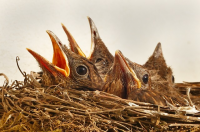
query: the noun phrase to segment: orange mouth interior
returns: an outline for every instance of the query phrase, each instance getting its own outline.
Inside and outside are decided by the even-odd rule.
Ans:
[[[31,53],[38,62],[40,65],[53,74],[53,76],[57,77],[57,74],[55,70],[53,70],[52,66],[51,68],[51,63],[48,61],[43,57],[30,49],[27,48],[27,49],[29,52],[30,53]]]
[[[56,65],[54,66],[56,70],[63,74],[66,77],[68,77],[70,73],[70,70],[68,60],[65,54],[61,48],[61,44],[62,45],[60,41],[59,41],[57,37],[53,32],[49,31],[46,32],[49,34],[49,35],[51,39],[54,53],[53,54],[52,64]]]

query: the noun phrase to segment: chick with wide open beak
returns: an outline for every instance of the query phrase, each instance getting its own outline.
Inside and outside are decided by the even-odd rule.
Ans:
[[[62,44],[61,42],[53,32],[49,30],[46,31],[50,37],[51,41],[52,41],[53,51],[53,56],[52,63],[55,69],[66,77],[68,77],[70,73],[70,68],[68,62],[68,60],[66,56],[61,48]],[[39,57],[37,60],[40,59]],[[43,64],[42,62],[41,64]]]
[[[55,78],[58,77],[60,77],[60,73],[66,77],[68,76],[67,72],[65,70],[58,67],[54,65],[47,60],[43,57],[37,53],[33,51],[32,50],[27,48],[28,52],[32,54],[35,59],[36,59],[40,66],[43,70],[48,71],[48,73],[52,74]]]
[[[70,73],[70,68],[68,62],[68,60],[66,56],[61,48],[62,44],[61,42],[54,33],[49,30],[45,31],[48,33],[51,39],[54,53],[53,52],[53,56],[52,63],[51,63],[48,61],[43,57],[30,49],[27,48],[27,49],[34,57],[38,62],[40,66],[41,66],[43,70],[47,70],[49,72],[55,77],[57,77],[60,73],[65,76],[63,77],[68,77]]]

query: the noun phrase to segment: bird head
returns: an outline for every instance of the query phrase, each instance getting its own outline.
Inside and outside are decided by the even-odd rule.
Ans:
[[[78,55],[70,50],[64,45],[62,43],[54,33],[48,30],[47,32],[49,35],[52,42],[53,48],[53,55],[52,64],[43,57],[35,52],[29,49],[27,49],[35,58],[39,64],[45,74],[43,74],[49,77],[47,78],[43,78],[44,82],[49,82],[45,80],[53,80],[52,84],[56,84],[61,83],[65,85],[67,87],[79,89],[83,89],[96,90],[96,89],[101,90],[101,86],[103,82],[100,76],[99,75],[97,70],[94,64],[90,62],[87,58]]]
[[[107,48],[104,43],[100,37],[100,36],[96,27],[93,21],[90,17],[88,17],[89,25],[90,23],[91,35],[91,49],[90,54],[88,58],[89,60],[95,64],[101,77],[104,78],[105,75],[108,71],[112,65],[114,60],[114,58]]]
[[[121,52],[122,51],[117,50],[115,53],[114,61],[113,65],[108,72],[105,77],[104,81],[105,83],[103,87],[103,90],[109,93],[111,93],[123,98],[127,98],[130,92],[134,89],[140,89],[141,87],[141,83],[133,69],[132,69],[126,61],[125,58]]]

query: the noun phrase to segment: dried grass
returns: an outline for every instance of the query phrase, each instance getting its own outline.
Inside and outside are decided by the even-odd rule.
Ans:
[[[0,105],[0,114],[1,118],[0,125],[0,130],[5,132],[10,131],[64,131],[62,130],[69,131],[147,131],[152,130],[156,131],[173,130],[199,130],[200,119],[200,115],[186,115],[185,111],[173,110],[168,107],[162,107],[152,104],[122,99],[114,95],[99,91],[80,91],[72,89],[67,89],[57,85],[44,88],[45,87],[39,87],[33,83],[37,80],[31,80],[34,78],[31,74],[26,76],[24,82],[15,81],[10,85],[8,85],[8,78],[4,74],[0,74],[4,76],[6,79],[4,86],[1,86]]]
[[[188,131],[200,131],[200,113],[192,114],[187,114],[179,108],[175,109],[171,107],[163,107],[152,104],[123,99],[111,94],[100,91],[80,91],[73,89],[68,89],[60,86],[59,84],[47,87],[42,87],[38,80],[38,75],[33,72],[30,74],[22,73],[24,76],[24,81],[22,82],[16,80],[9,86],[9,78],[4,74],[0,72],[0,76],[5,76],[5,83],[0,88],[0,127],[0,131],[4,132],[19,131],[52,131],[56,132],[71,131],[78,131],[82,132],[89,131],[127,131],[173,131],[177,130]]]

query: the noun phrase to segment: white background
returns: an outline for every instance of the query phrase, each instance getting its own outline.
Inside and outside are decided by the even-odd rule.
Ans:
[[[32,70],[36,71],[40,70],[36,61],[26,50],[26,48],[32,49],[51,61],[53,52],[52,45],[46,30],[51,30],[60,38],[62,42],[68,45],[68,40],[61,26],[61,22],[67,27],[85,53],[89,55],[91,40],[89,24],[87,18],[88,15],[93,19],[99,31],[101,37],[111,52],[114,54],[115,50],[120,49],[126,57],[130,58],[131,60],[140,64],[144,64],[150,55],[152,54],[157,43],[161,42],[164,54],[168,65],[172,67],[176,81],[176,82],[187,81],[200,81],[200,1],[189,1],[183,0],[179,1],[171,0],[137,0],[139,1],[129,0],[122,1],[116,0],[83,0],[64,1],[46,0],[41,2],[24,0],[8,0],[0,0],[0,73],[5,73],[13,82],[15,79],[22,80],[24,79],[17,68],[15,60],[17,55],[21,59],[19,63],[22,70],[28,73]],[[4,79],[0,77],[1,86]]]

